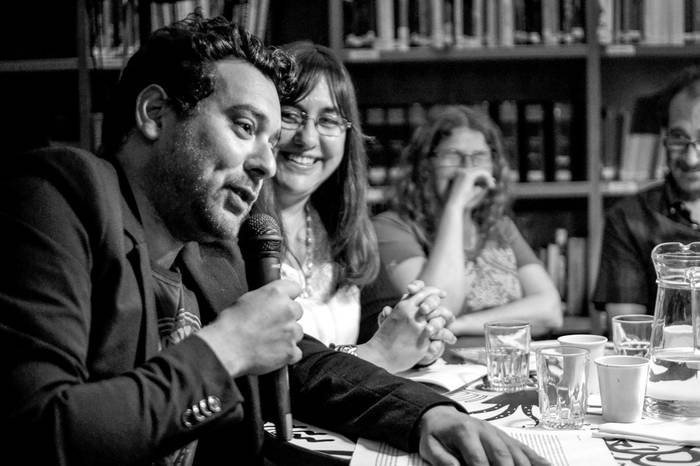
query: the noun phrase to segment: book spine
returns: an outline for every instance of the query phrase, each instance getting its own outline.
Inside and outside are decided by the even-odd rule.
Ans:
[[[524,127],[526,163],[524,180],[528,182],[541,182],[545,180],[544,128],[544,111],[541,103],[526,103],[524,106]]]
[[[613,0],[599,0],[599,16],[597,29],[598,39],[598,43],[605,45],[609,44],[613,42],[613,23],[614,25],[613,11],[614,7]]]
[[[443,47],[451,47],[455,45],[455,36],[454,25],[453,0],[443,0],[443,13],[442,17],[443,39]]]
[[[376,13],[373,0],[355,0],[352,2],[343,2],[344,32],[344,38],[345,46],[349,48],[373,48],[376,38],[376,23],[375,19]]]
[[[471,19],[472,29],[471,38],[472,36],[471,46],[481,46],[485,44],[484,31],[483,0],[472,0],[471,5]]]
[[[514,31],[515,33],[514,24],[514,9],[513,0],[499,0],[498,9],[498,21],[499,43],[501,47],[510,47],[515,44]]]
[[[559,39],[562,44],[570,44],[574,42],[572,31],[574,20],[574,9],[573,0],[561,0],[560,5],[560,16],[559,35]]]
[[[672,45],[684,45],[685,41],[684,31],[685,11],[685,4],[684,0],[669,0],[669,26],[668,43]]]
[[[256,30],[255,34],[260,38],[264,40],[267,30],[269,8],[269,4],[270,0],[260,0],[257,22],[256,20]],[[208,3],[208,0],[200,0],[200,1]]]
[[[430,0],[430,16],[431,20],[430,25],[430,30],[431,44],[435,49],[441,49],[445,45],[443,26],[443,13],[444,11],[443,0]]]
[[[397,22],[396,47],[400,50],[408,50],[410,46],[409,12],[409,0],[397,0]]]
[[[390,50],[394,49],[394,34],[395,30],[394,25],[394,5],[393,0],[378,0],[375,5],[376,7],[377,34],[377,39],[375,43],[375,48],[379,50]]]
[[[542,116],[542,130],[541,149],[542,163],[544,174],[544,180],[549,182],[554,181],[555,167],[555,135],[554,112],[554,102],[548,101],[541,104]]]
[[[557,0],[541,0],[541,15],[542,21],[541,34],[543,45],[557,45],[559,41],[558,33],[559,29],[559,13]]]
[[[416,18],[415,23],[415,34],[412,27],[411,41],[412,45],[421,46],[429,46],[431,42],[430,11],[430,2],[433,0],[416,0],[414,4],[417,6],[414,9]]]
[[[456,48],[462,48],[466,47],[464,16],[465,7],[464,0],[454,0],[452,9],[453,17],[454,44]]]
[[[627,9],[626,11],[627,4],[627,0],[613,0],[613,42],[620,43],[627,43],[627,37],[628,25],[629,17]]]
[[[526,10],[525,8],[526,17],[527,43],[529,44],[538,45],[542,43],[542,0],[532,0],[526,3]]]
[[[518,113],[516,100],[505,100],[498,105],[498,115],[497,120],[502,133],[504,149],[506,156],[509,161],[509,179],[512,183],[520,181],[519,166],[518,162],[519,158],[518,141]]]
[[[629,28],[627,32],[627,39],[629,43],[640,43],[642,36],[643,12],[643,0],[626,0],[629,5]]]
[[[517,45],[527,44],[528,40],[526,6],[525,0],[513,0],[514,20],[514,43]]]
[[[498,26],[499,22],[498,11],[498,3],[494,0],[484,2],[485,8],[484,14],[485,22],[484,20],[485,28],[484,34],[485,44],[488,47],[494,47],[498,46],[498,39],[499,35]]]
[[[571,103],[567,102],[554,102],[553,107],[553,122],[554,162],[554,181],[572,181],[571,160],[571,130],[572,108]]]
[[[617,141],[617,113],[613,107],[604,107],[601,112],[601,171],[600,175],[602,180],[609,181],[616,179],[617,175],[617,168],[618,164],[615,153],[617,149],[616,145]]]

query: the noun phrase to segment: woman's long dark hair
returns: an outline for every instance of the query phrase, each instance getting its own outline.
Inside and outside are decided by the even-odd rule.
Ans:
[[[508,164],[504,151],[500,129],[488,117],[479,111],[466,106],[437,106],[429,112],[427,121],[415,130],[411,140],[402,155],[402,166],[406,169],[406,173],[398,182],[392,208],[403,218],[416,226],[418,235],[424,249],[429,252],[434,242],[437,228],[448,193],[438,193],[435,168],[432,162],[435,149],[445,137],[449,136],[455,128],[469,128],[483,134],[492,154],[493,174],[496,184],[495,189],[491,189],[482,203],[472,213],[481,239],[493,237],[495,224],[504,214],[507,206]]]
[[[294,92],[282,99],[282,105],[293,105],[306,97],[324,76],[327,81],[333,98],[341,115],[353,124],[347,129],[343,160],[336,170],[311,196],[311,203],[318,213],[328,233],[333,261],[339,264],[338,287],[350,285],[366,285],[374,280],[379,271],[379,259],[376,237],[369,218],[367,203],[367,157],[364,145],[365,137],[361,131],[359,114],[354,86],[346,68],[329,48],[307,42],[297,42],[283,48],[295,58],[297,65],[297,85]]]

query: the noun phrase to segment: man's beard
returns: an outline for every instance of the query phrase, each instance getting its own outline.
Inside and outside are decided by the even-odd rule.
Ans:
[[[208,158],[194,147],[182,147],[177,144],[172,152],[159,154],[147,164],[147,193],[156,211],[172,236],[181,241],[211,242],[217,240],[229,240],[235,238],[240,226],[241,218],[226,219],[223,211],[219,213],[211,189],[203,175]]]

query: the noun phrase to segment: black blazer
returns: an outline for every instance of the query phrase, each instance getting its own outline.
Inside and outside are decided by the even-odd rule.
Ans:
[[[198,438],[197,461],[202,463],[251,464],[259,455],[260,428],[244,408],[244,399],[249,397],[251,377],[231,379],[207,344],[195,335],[158,352],[158,333],[150,267],[144,234],[128,183],[115,166],[84,151],[66,148],[40,150],[11,160],[0,182],[0,242],[3,261],[0,274],[0,367],[5,379],[0,385],[0,395],[7,403],[0,416],[2,450],[18,452],[26,464],[146,464]],[[292,409],[296,418],[349,435],[386,440],[405,450],[417,450],[417,421],[426,408],[451,401],[426,388],[401,379],[357,358],[332,351],[308,336],[300,344],[305,357],[290,369]],[[218,311],[232,304],[247,289],[240,254],[235,244],[218,244],[201,247],[188,243],[184,252],[183,281],[198,297],[203,324],[214,320]],[[218,403],[221,412],[212,412],[193,421],[192,407]],[[275,403],[263,394],[262,409]]]

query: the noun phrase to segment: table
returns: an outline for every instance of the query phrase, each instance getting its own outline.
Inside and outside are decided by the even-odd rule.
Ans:
[[[273,434],[274,428],[271,424],[266,427],[266,448],[269,458],[280,464],[329,465],[349,465],[355,445],[353,441],[323,429],[300,422],[294,422],[294,439],[289,443],[276,440]],[[535,427],[539,422],[539,414],[537,392],[534,382],[523,390],[512,393],[500,393],[488,391],[481,380],[470,385],[445,394],[464,406],[472,416],[504,427]],[[681,466],[700,466],[700,448],[647,443],[621,439],[605,439],[608,448],[621,466],[641,465],[649,466],[671,464]],[[584,429],[594,430],[603,422],[599,409],[591,408],[587,414]]]

